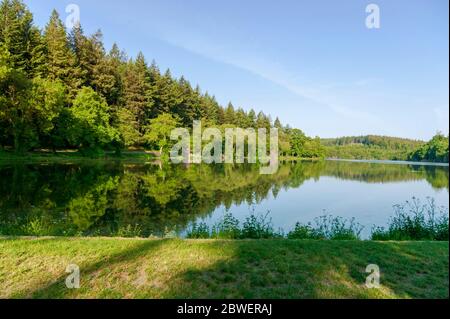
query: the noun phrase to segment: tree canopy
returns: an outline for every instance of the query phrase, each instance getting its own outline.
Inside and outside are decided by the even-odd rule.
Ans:
[[[36,149],[78,149],[84,152],[109,149],[155,147],[164,150],[167,145],[167,132],[174,124],[190,128],[194,120],[202,120],[205,127],[278,128],[281,155],[311,158],[324,157],[356,157],[370,155],[395,159],[404,159],[418,147],[423,147],[409,157],[419,160],[448,160],[448,142],[445,156],[445,141],[441,137],[434,139],[428,147],[422,142],[375,136],[351,137],[323,140],[308,137],[302,130],[283,125],[278,117],[273,121],[271,116],[255,109],[237,106],[230,102],[225,106],[219,104],[214,95],[203,91],[183,77],[175,78],[169,69],[162,72],[153,60],[150,64],[142,52],[131,58],[114,43],[109,53],[104,49],[101,30],[86,36],[81,25],[77,24],[70,31],[66,29],[57,11],[53,11],[45,28],[41,30],[34,25],[32,14],[21,0],[1,0],[0,7],[0,148],[10,148],[20,153]]]

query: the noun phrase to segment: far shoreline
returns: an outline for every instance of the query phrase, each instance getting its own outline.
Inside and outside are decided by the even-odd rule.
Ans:
[[[431,162],[419,162],[415,161],[393,160],[386,160],[364,159],[349,159],[329,158],[324,159],[327,161],[339,161],[346,162],[367,163],[384,164],[405,165],[427,166],[434,166],[449,167],[449,163]]]
[[[60,150],[55,152],[45,151],[33,151],[22,154],[17,154],[10,151],[0,150],[0,161],[11,161],[18,160],[22,161],[27,160],[56,160],[131,160],[158,160],[162,157],[155,151],[124,151],[119,154],[116,154],[111,151],[106,151],[102,154],[97,156],[84,156],[79,151],[71,150]],[[399,160],[358,159],[332,158],[310,158],[286,156],[279,156],[279,162],[300,161],[328,161],[343,162],[366,163],[397,165],[433,166],[442,167],[449,167],[449,163],[431,162],[423,162]]]

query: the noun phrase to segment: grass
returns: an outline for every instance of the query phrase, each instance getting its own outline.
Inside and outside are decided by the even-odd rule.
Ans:
[[[45,161],[49,160],[53,161],[70,160],[104,159],[115,159],[144,160],[160,158],[157,151],[131,150],[129,151],[125,150],[119,155],[112,151],[105,152],[99,155],[90,157],[82,154],[76,150],[60,150],[56,152],[48,151],[32,151],[21,154],[17,154],[10,150],[4,150],[0,148],[0,161],[9,161],[13,160],[28,161]],[[280,156],[279,161],[300,161],[304,160],[309,161],[318,161],[325,160],[322,158],[307,158],[288,156]]]
[[[148,160],[157,158],[153,152],[147,152],[141,151],[131,152],[125,151],[118,155],[114,152],[105,152],[105,153],[89,157],[84,155],[77,151],[65,150],[67,151],[57,151],[56,153],[49,151],[43,151],[27,152],[20,155],[10,151],[5,151],[0,149],[0,161],[37,161],[41,162],[44,161],[59,162],[68,160],[72,161],[83,160],[81,161],[92,160]]]
[[[448,242],[384,242],[362,241],[313,241],[280,239],[276,240],[192,240],[170,239],[47,238],[0,238],[0,298],[448,298],[449,275],[449,249]],[[79,265],[81,272],[81,288],[73,290],[65,288],[66,268],[70,264]],[[377,264],[381,270],[381,289],[369,289],[365,286],[366,276],[365,269],[370,264]]]

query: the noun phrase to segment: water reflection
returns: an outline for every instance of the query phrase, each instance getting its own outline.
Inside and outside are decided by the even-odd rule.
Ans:
[[[86,235],[93,236],[108,235],[160,235],[172,230],[180,232],[197,219],[206,218],[221,207],[227,209],[241,205],[257,205],[267,198],[281,210],[290,210],[291,205],[278,198],[278,193],[296,189],[301,192],[302,186],[307,181],[316,181],[327,177],[342,181],[352,181],[375,184],[405,183],[425,180],[436,191],[448,191],[449,167],[413,165],[395,165],[375,163],[359,163],[330,161],[314,162],[284,163],[275,175],[260,175],[258,167],[246,165],[207,165],[181,166],[153,164],[137,164],[121,162],[97,162],[48,164],[0,163],[0,235]],[[351,199],[346,209],[358,218],[358,211],[352,211]],[[285,223],[294,225],[297,220],[290,220]],[[297,208],[304,203],[295,203]],[[293,219],[292,214],[287,214],[288,218]]]

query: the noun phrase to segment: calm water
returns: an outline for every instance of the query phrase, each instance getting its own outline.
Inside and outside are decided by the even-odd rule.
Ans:
[[[409,200],[414,196],[424,200],[428,197],[434,198],[439,206],[449,207],[449,167],[444,166],[334,161],[289,163],[281,165],[277,175],[261,176],[257,167],[245,165],[182,166],[89,161],[80,163],[0,163],[0,235],[73,235],[106,236],[138,234],[142,236],[159,235],[172,231],[182,234],[194,222],[203,221],[211,225],[219,220],[227,210],[242,220],[252,212],[264,214],[269,210],[275,227],[288,231],[298,222],[309,222],[325,214],[354,218],[366,227],[363,235],[367,236],[372,225],[384,226],[393,212],[392,206]]]

